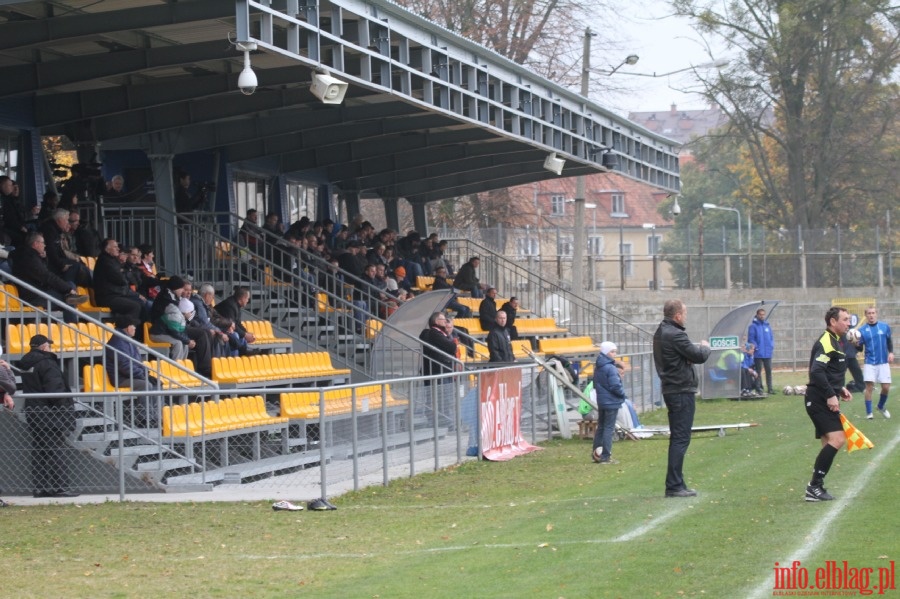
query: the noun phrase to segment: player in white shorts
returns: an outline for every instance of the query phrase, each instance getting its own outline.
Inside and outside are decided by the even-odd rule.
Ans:
[[[859,327],[860,337],[860,345],[865,349],[865,359],[863,369],[863,377],[866,385],[865,394],[865,403],[868,420],[873,418],[872,407],[872,397],[875,383],[881,384],[879,400],[877,406],[878,411],[886,418],[890,418],[890,413],[885,407],[891,384],[891,373],[890,368],[894,358],[891,331],[890,326],[877,320],[877,310],[874,305],[865,309],[866,322]]]

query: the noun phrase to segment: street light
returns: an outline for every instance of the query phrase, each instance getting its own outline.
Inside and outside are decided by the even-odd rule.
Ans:
[[[717,69],[725,67],[729,64],[729,60],[723,59],[691,66],[663,73],[644,73],[620,71],[618,69],[625,64],[635,64],[637,61],[637,57],[633,55],[627,58],[635,57],[634,63],[627,60],[612,70],[607,70],[591,69],[593,72],[612,76],[611,75],[615,73],[622,75],[638,76],[654,78],[659,78],[688,71],[716,68]]]
[[[650,245],[652,265],[653,279],[653,290],[657,290],[659,288],[658,283],[658,270],[657,261],[658,239],[655,233],[656,224],[652,223],[643,223],[642,227],[643,229],[652,231]]]
[[[737,215],[738,233],[739,266],[739,269],[741,273],[741,282],[743,279],[743,271],[742,248],[742,242],[741,215],[740,211],[736,208],[721,206],[711,203],[704,203],[702,208],[709,209],[715,209],[728,211],[732,211]]]

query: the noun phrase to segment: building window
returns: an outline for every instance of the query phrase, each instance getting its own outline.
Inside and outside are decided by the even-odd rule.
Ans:
[[[259,222],[263,223],[263,216],[266,214],[267,198],[267,187],[264,179],[257,177],[235,174],[234,180],[235,192],[235,209],[239,219],[238,226],[241,225],[246,214],[249,209],[256,209],[260,214]]]
[[[292,182],[287,185],[288,213],[287,224],[295,222],[304,216],[308,217],[311,220],[315,221],[314,211],[317,204],[317,186],[302,183]]]
[[[618,193],[611,194],[611,216],[616,217],[628,217],[625,208],[625,199],[624,194]]]
[[[551,215],[556,216],[561,216],[565,215],[565,196],[561,195],[551,195]]]
[[[633,276],[633,243],[623,243],[620,247],[620,252],[624,261],[624,277]]]
[[[517,254],[519,256],[537,256],[539,252],[539,239],[527,237],[525,238],[516,238]]]
[[[657,255],[659,253],[661,240],[661,236],[655,234],[648,236],[647,241],[647,251],[648,255],[653,256]]]
[[[566,237],[560,237],[558,240],[557,254],[560,256],[573,256],[573,242],[572,238]]]
[[[597,235],[592,235],[588,237],[588,249],[589,255],[594,256],[601,256],[603,253],[603,236]]]

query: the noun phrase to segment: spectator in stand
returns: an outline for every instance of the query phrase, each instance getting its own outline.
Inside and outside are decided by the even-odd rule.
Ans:
[[[281,223],[279,214],[275,212],[270,212],[266,214],[265,221],[261,228],[266,235],[270,237],[273,242],[285,234],[283,223]]]
[[[195,320],[200,327],[208,331],[211,337],[211,352],[214,357],[238,356],[239,339],[234,331],[234,323],[230,319],[224,318],[217,314],[214,309],[215,291],[211,284],[202,284],[197,293],[191,293],[189,300],[193,303],[196,312]]]
[[[52,213],[58,208],[59,202],[59,197],[54,191],[47,191],[43,196],[40,211],[37,217],[37,221],[38,227],[52,217]]]
[[[127,387],[136,391],[147,391],[158,388],[156,380],[149,376],[147,368],[143,363],[143,359],[137,345],[130,340],[113,334],[107,342],[104,350],[107,376],[115,387]],[[126,424],[140,428],[147,426],[152,428],[158,426],[160,414],[159,397],[145,397],[136,399],[133,411],[129,409],[132,400],[123,400],[123,414]],[[121,314],[115,321],[115,327],[118,332],[130,338],[135,336],[139,322]],[[148,405],[153,407],[148,409]]]
[[[146,244],[140,244],[139,249],[141,254],[139,266],[145,277],[156,279],[159,276],[155,262],[155,251],[152,245]]]
[[[115,200],[121,200],[126,194],[124,188],[124,178],[120,175],[117,174],[112,177],[107,184],[106,191],[103,197]]]
[[[11,256],[13,267],[13,274],[24,282],[69,305],[74,306],[88,301],[88,296],[77,294],[74,283],[64,280],[48,269],[46,258],[44,236],[38,232],[29,234],[26,238],[24,246],[15,250]],[[18,286],[19,294],[24,302],[40,306],[45,304],[45,299],[23,286]],[[71,323],[77,321],[77,313],[70,309],[63,309],[64,320]]]
[[[175,199],[175,207],[177,212],[182,214],[189,213],[202,208],[206,201],[206,192],[202,186],[193,196],[190,192],[191,180],[191,176],[186,172],[180,170],[176,172]]]
[[[28,232],[26,225],[26,211],[16,191],[16,183],[9,177],[4,175],[0,177],[0,206],[2,206],[3,220],[3,227],[13,246],[18,247],[22,245]]]
[[[455,370],[457,345],[447,332],[448,317],[442,312],[435,312],[429,318],[427,327],[421,331],[419,338],[423,343],[423,356],[422,373],[424,377],[451,373]],[[439,425],[449,425],[454,423],[453,412],[450,405],[454,398],[455,386],[450,378],[445,378],[434,381],[426,379],[423,384],[428,392],[432,386],[437,386],[436,396],[427,392],[424,400],[426,405],[425,410],[426,415],[431,416],[436,410]]]
[[[140,322],[149,319],[149,314],[145,309],[145,304],[137,293],[132,291],[119,258],[120,250],[117,240],[108,238],[102,242],[102,251],[97,260],[94,271],[94,283],[95,297],[98,305],[110,308],[114,316],[125,316],[128,320]]]
[[[772,329],[766,318],[766,310],[763,308],[758,308],[756,315],[750,325],[748,333],[748,341],[755,345],[755,369],[761,378],[765,368],[767,391],[769,395],[774,394],[771,365],[772,358],[774,350],[774,339]]]
[[[375,241],[371,249],[366,254],[367,261],[372,264],[378,265],[378,263],[387,267],[388,263],[384,256],[386,247],[381,241]]]
[[[505,312],[507,315],[507,329],[509,330],[511,339],[515,340],[519,339],[518,333],[515,325],[519,303],[516,296],[511,296],[510,299],[501,306],[500,310]]]
[[[494,325],[498,311],[496,301],[497,290],[493,287],[489,286],[485,291],[485,296],[479,305],[479,319],[482,329],[486,331],[490,331]]]
[[[454,287],[461,290],[470,292],[473,297],[480,298],[484,297],[483,291],[484,287],[480,282],[476,272],[480,264],[480,259],[477,255],[470,258],[468,262],[461,266],[454,279]]]
[[[464,318],[471,317],[472,313],[471,309],[467,306],[462,304],[457,301],[458,297],[455,291],[447,304],[447,308],[454,311],[457,317]],[[444,266],[440,266],[435,270],[434,277],[434,283],[431,290],[435,290],[454,289],[447,280],[447,271]]]
[[[245,219],[238,233],[239,243],[248,249],[254,254],[259,254],[261,250],[261,244],[263,233],[258,224],[258,211],[252,208],[247,210]]]
[[[242,310],[249,304],[250,296],[250,292],[248,288],[244,287],[236,287],[234,293],[229,297],[217,304],[215,310],[219,317],[228,319],[233,322],[239,345],[238,350],[240,355],[250,355],[258,353],[247,346],[255,342],[255,336],[244,327],[242,323]]]
[[[506,312],[498,311],[495,315],[495,323],[488,333],[487,342],[489,353],[489,361],[507,363],[516,361],[512,348],[509,333],[506,327]]]
[[[81,218],[77,212],[70,212],[68,218],[68,231],[62,234],[60,238],[60,244],[67,258],[74,261],[81,262],[82,253],[79,248],[77,240],[77,232],[80,226]]]
[[[185,283],[181,277],[173,276],[166,283],[155,299],[151,311],[150,339],[156,342],[165,342],[171,344],[169,355],[172,360],[182,360],[187,358],[188,352],[196,347],[196,342],[186,334],[186,321],[178,306]]]
[[[361,277],[367,263],[365,256],[363,254],[363,244],[359,241],[351,241],[346,252],[338,257],[338,261],[341,268],[349,274],[357,278]]]
[[[53,213],[51,220],[43,224],[40,231],[43,235],[46,245],[46,251],[48,267],[59,277],[76,285],[88,287],[92,285],[90,269],[77,257],[72,260],[66,254],[62,237],[70,231],[69,219],[70,211],[60,208]]]

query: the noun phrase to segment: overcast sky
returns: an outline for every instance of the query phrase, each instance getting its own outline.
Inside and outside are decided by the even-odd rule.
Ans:
[[[637,54],[641,59],[633,66],[624,65],[614,76],[617,86],[630,88],[628,92],[596,98],[603,105],[621,114],[626,114],[630,111],[643,111],[668,110],[672,102],[682,109],[701,109],[707,106],[699,95],[684,92],[692,88],[699,89],[690,71],[662,77],[629,76],[620,72],[660,74],[711,62],[702,41],[686,20],[670,16],[671,9],[665,0],[633,0],[623,4],[622,11],[611,20],[609,15],[603,15],[603,22],[593,24],[592,28],[614,38],[622,46],[622,55],[616,61],[609,56],[592,56],[592,67],[606,70],[621,61],[629,54]],[[604,75],[594,74],[601,82]]]

